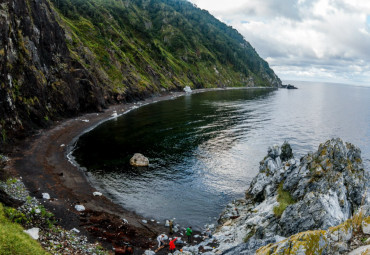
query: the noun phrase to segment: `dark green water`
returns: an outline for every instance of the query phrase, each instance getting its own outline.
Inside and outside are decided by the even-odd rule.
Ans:
[[[314,149],[325,140],[338,136],[357,145],[364,151],[365,164],[369,164],[369,140],[370,108],[364,111],[363,105],[369,104],[370,89],[320,84],[301,84],[300,90],[274,90],[262,89],[217,91],[190,95],[141,107],[128,113],[117,119],[106,122],[80,137],[73,155],[78,163],[89,170],[91,182],[101,191],[126,208],[131,209],[150,219],[163,220],[175,217],[180,224],[190,224],[199,229],[206,223],[212,223],[228,202],[244,195],[250,181],[258,173],[258,163],[266,154],[269,145],[282,144],[285,139],[292,144],[297,156]],[[141,169],[131,168],[128,160],[137,152],[142,153],[150,159],[150,167]],[[347,99],[350,90],[354,99]]]

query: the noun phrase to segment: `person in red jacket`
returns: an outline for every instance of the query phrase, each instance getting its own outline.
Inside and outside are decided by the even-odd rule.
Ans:
[[[169,246],[169,251],[171,252],[175,251],[176,248],[175,243],[177,239],[177,237],[175,238],[171,240],[170,239]]]

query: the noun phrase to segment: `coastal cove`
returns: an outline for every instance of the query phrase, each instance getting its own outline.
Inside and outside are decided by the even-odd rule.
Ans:
[[[319,143],[333,137],[340,137],[355,144],[361,148],[365,169],[369,169],[370,162],[369,133],[370,114],[367,100],[370,96],[370,90],[366,88],[340,85],[295,82],[299,90],[240,90],[215,91],[199,94],[189,95],[173,100],[135,109],[121,117],[105,123],[82,136],[77,145],[75,153],[78,162],[87,169],[89,178],[93,185],[116,203],[149,219],[163,220],[173,218],[182,225],[190,224],[200,228],[207,223],[214,223],[227,203],[243,196],[251,180],[258,172],[259,162],[266,153],[267,148],[273,144],[281,144],[285,140],[289,141],[298,158],[308,152],[316,149]],[[126,164],[134,152],[141,152],[150,158],[151,162],[149,169],[136,171]],[[130,137],[134,130],[139,135]],[[80,153],[81,148],[85,148],[86,152]],[[196,108],[197,115],[193,114]]]

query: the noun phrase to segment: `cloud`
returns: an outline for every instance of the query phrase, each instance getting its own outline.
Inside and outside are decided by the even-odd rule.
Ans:
[[[221,0],[192,0],[198,7],[209,10],[212,14],[236,28],[252,45],[262,57],[266,59],[278,75],[283,79],[289,79],[293,77],[297,79],[301,77],[306,80],[311,77],[325,81],[370,84],[369,70],[370,54],[369,48],[370,42],[370,1],[364,0],[286,0],[282,1],[268,0],[235,0],[231,1]]]

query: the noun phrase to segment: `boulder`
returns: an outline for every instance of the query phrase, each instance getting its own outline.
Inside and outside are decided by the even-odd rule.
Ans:
[[[326,231],[332,227],[340,225],[353,216],[353,213],[361,209],[365,217],[370,216],[370,191],[365,188],[370,186],[369,175],[364,169],[362,162],[360,149],[349,143],[344,143],[341,139],[337,138],[320,145],[316,153],[309,153],[299,160],[293,158],[293,152],[287,141],[280,147],[276,145],[268,149],[268,154],[260,163],[259,173],[252,181],[244,199],[238,200],[228,205],[224,212],[220,215],[219,223],[223,224],[214,235],[220,242],[220,246],[214,251],[226,254],[234,254],[238,253],[253,254],[258,248],[304,231]],[[352,235],[352,228],[347,228],[326,233],[333,237],[328,241],[323,236],[314,240],[322,240],[317,249],[322,250],[325,241],[329,248],[329,243],[335,242],[335,238],[341,237],[337,242],[349,240]],[[345,245],[337,243],[335,247],[330,247],[342,252],[346,249]],[[236,210],[239,217],[234,217]]]
[[[24,232],[30,235],[33,239],[38,240],[39,238],[39,230],[41,229],[37,228],[30,228],[32,229],[24,230]]]
[[[143,155],[139,153],[135,153],[133,157],[130,160],[130,165],[134,166],[135,167],[145,167],[149,165],[149,159],[147,158]]]

